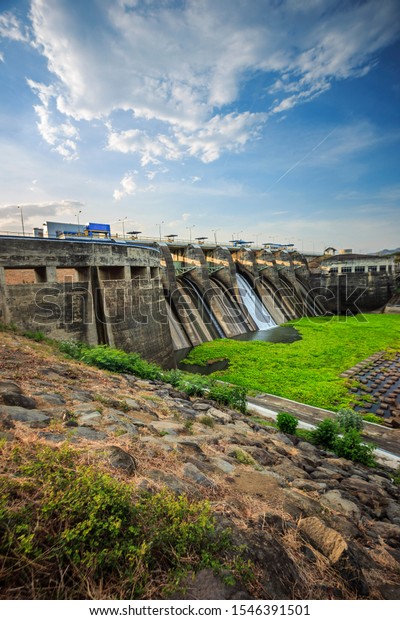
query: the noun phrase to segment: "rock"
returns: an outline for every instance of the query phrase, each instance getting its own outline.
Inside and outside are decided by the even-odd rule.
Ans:
[[[10,416],[12,420],[21,422],[29,424],[42,424],[47,425],[50,421],[50,416],[43,412],[38,410],[32,410],[17,406],[10,406],[0,405],[0,415],[3,413]]]
[[[319,466],[310,474],[313,479],[318,480],[342,480],[343,474],[338,471],[336,471],[332,468],[329,467]]]
[[[26,396],[22,394],[14,392],[4,392],[0,395],[0,399],[5,405],[12,406],[22,407],[26,409],[36,409],[36,401],[32,398]]]
[[[15,425],[10,415],[4,412],[0,412],[0,428],[4,430],[9,430],[15,428]]]
[[[386,584],[382,584],[380,585],[379,586],[379,590],[384,600],[400,600],[400,585]]]
[[[91,426],[95,426],[100,423],[102,417],[100,413],[96,411],[81,415],[78,418],[78,423],[81,425]]]
[[[386,514],[389,519],[392,523],[400,526],[400,506],[398,502],[391,500],[389,500],[388,504],[386,507]]]
[[[289,459],[285,459],[283,462],[278,465],[273,466],[272,470],[280,475],[290,482],[295,481],[293,480],[300,478],[302,479],[307,478],[311,477],[304,470],[300,468],[293,465]]]
[[[104,450],[106,457],[107,455],[111,467],[122,470],[127,474],[132,475],[137,469],[137,465],[136,461],[132,455],[123,450],[117,446],[109,446]]]
[[[291,487],[306,491],[314,491],[321,492],[327,489],[327,484],[310,480],[302,479],[297,479],[292,482]]]
[[[291,489],[283,489],[283,509],[292,515],[292,517],[296,518],[313,515],[320,511],[320,503],[304,494]]]
[[[369,523],[369,534],[370,534],[378,538],[381,538],[390,544],[394,546],[398,546],[400,542],[400,526],[396,524],[379,521],[374,521]]]
[[[350,518],[358,521],[361,517],[361,511],[358,506],[354,502],[344,499],[341,494],[338,490],[331,490],[324,494],[320,499],[320,503],[324,506],[332,510],[343,514]]]
[[[209,461],[214,468],[228,474],[233,472],[235,470],[235,466],[229,462],[219,457],[214,457],[209,459]]]
[[[72,412],[74,416],[82,416],[82,415],[95,413],[100,415],[99,407],[101,410],[101,406],[96,403],[91,402],[91,403],[84,404],[80,405],[79,406],[74,408]]]
[[[189,575],[180,585],[179,589],[171,595],[171,600],[253,600],[248,593],[241,588],[240,585],[228,585],[224,582],[224,578],[230,574],[225,571],[222,575],[217,575],[210,569],[202,569],[196,574]]]
[[[152,430],[161,435],[176,435],[184,430],[183,424],[175,422],[171,420],[167,420],[165,421],[156,421],[149,424],[149,426]]]
[[[74,432],[74,437],[83,438],[94,441],[101,441],[107,438],[107,434],[93,429],[85,426],[79,426]]]
[[[190,486],[172,474],[166,473],[160,470],[151,470],[148,475],[150,479],[161,484],[169,489],[178,495],[185,494],[189,494],[191,490]]]
[[[207,415],[209,415],[217,421],[222,424],[226,424],[231,422],[232,418],[231,415],[228,414],[217,409],[213,407],[209,407],[207,413]]]
[[[137,411],[141,409],[140,405],[138,402],[131,398],[125,398],[124,401],[131,410],[135,410]]]
[[[299,523],[299,529],[302,535],[310,542],[313,547],[319,551],[329,560],[331,564],[335,564],[341,557],[343,553],[347,550],[348,546],[343,537],[336,531],[326,526],[316,517],[309,517],[302,519]]]
[[[55,433],[39,432],[38,436],[41,438],[54,443],[59,443],[64,441],[67,439],[65,435],[59,433]]]
[[[79,402],[83,402],[83,403],[92,401],[93,399],[93,394],[92,392],[84,391],[74,391],[70,393],[70,398]]]
[[[343,553],[335,565],[335,569],[340,575],[345,582],[347,587],[355,592],[358,597],[367,597],[369,594],[369,589],[368,584],[363,574],[362,567],[362,556],[360,561],[359,554],[355,545],[350,545]],[[366,565],[370,568],[370,562]]]
[[[58,405],[62,405],[66,402],[64,398],[58,394],[52,393],[39,393],[34,395],[38,396],[40,402],[43,403],[56,406]]]
[[[192,405],[193,409],[197,411],[207,411],[211,408],[211,404],[202,402],[193,402]]]
[[[196,466],[191,463],[186,463],[184,467],[184,476],[194,482],[206,488],[212,488],[216,486],[214,482],[203,474]]]
[[[20,387],[15,383],[11,381],[0,381],[0,394],[11,392],[18,394],[22,394],[22,391]]]

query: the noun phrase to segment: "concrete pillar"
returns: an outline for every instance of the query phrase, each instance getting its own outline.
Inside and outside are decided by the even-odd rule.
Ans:
[[[5,271],[4,267],[0,267],[0,286],[5,286],[6,284],[5,275]]]

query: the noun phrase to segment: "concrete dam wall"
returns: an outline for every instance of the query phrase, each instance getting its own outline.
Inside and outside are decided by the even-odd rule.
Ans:
[[[281,324],[291,319],[350,311],[373,311],[383,306],[395,292],[395,277],[371,274],[344,279],[341,275],[311,275],[305,258],[297,252],[259,250],[214,246],[160,244],[148,245],[130,242],[35,239],[0,236],[0,321],[14,324],[25,330],[39,330],[56,339],[82,340],[91,344],[104,344],[139,353],[149,361],[155,361],[165,367],[174,366],[174,351],[188,348],[219,337],[233,337],[258,330],[261,325]]]

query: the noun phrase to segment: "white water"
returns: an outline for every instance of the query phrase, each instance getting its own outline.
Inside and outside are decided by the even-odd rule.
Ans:
[[[261,301],[245,278],[240,274],[236,272],[236,276],[239,286],[240,293],[244,304],[259,330],[265,330],[276,326],[276,324]]]

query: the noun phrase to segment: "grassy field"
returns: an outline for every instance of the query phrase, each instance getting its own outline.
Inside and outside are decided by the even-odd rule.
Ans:
[[[349,383],[338,375],[378,351],[393,349],[400,350],[400,315],[377,315],[373,314],[354,317],[328,317],[306,318],[290,323],[301,333],[302,339],[287,345],[257,341],[246,342],[222,339],[200,345],[189,354],[187,361],[191,363],[204,364],[209,360],[226,357],[229,361],[229,368],[211,375],[255,391],[266,392],[316,406],[336,410],[342,406],[348,406],[352,400],[348,387]]]

